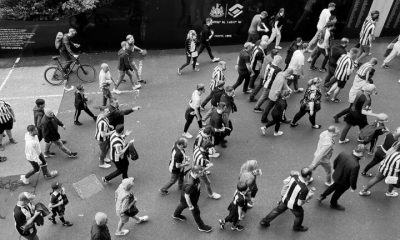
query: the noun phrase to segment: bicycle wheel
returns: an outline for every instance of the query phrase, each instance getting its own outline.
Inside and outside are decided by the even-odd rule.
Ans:
[[[64,81],[65,80],[63,75],[64,75],[61,69],[57,67],[53,66],[54,67],[50,67],[45,70],[44,75],[45,80],[52,85],[62,85]]]
[[[80,80],[84,82],[93,82],[95,79],[96,72],[94,68],[90,65],[88,65],[82,64],[84,65],[80,65],[77,70],[77,75]]]

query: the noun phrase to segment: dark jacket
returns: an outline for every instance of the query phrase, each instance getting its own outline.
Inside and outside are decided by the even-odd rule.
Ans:
[[[120,49],[118,53],[119,60],[118,69],[121,71],[133,70],[132,66],[130,64],[129,60],[129,56],[126,50]]]
[[[220,101],[221,97],[224,93],[225,92],[223,88],[221,89],[220,90],[217,86],[211,93],[212,98],[211,101],[211,105],[215,107],[217,106]]]
[[[227,108],[226,112],[227,111],[237,112],[237,108],[235,103],[234,102],[234,98],[230,96],[229,96],[225,93],[223,93],[221,97],[220,102],[224,102],[225,103]]]
[[[338,59],[340,58],[340,56],[347,53],[346,48],[339,44],[338,45],[332,46],[331,49],[331,53],[329,59],[329,65],[336,68]]]
[[[210,26],[206,25],[208,24],[203,24],[202,30],[200,34],[200,39],[201,43],[206,43],[208,39],[211,35],[211,30]]]
[[[109,107],[110,111],[110,112],[107,117],[109,121],[109,124],[115,128],[116,126],[120,124],[124,124],[124,115],[127,115],[133,112],[133,110],[131,109],[124,110],[120,110],[111,106]]]
[[[271,112],[271,116],[275,119],[283,120],[284,111],[286,110],[287,106],[287,104],[286,99],[278,98],[273,109]]]
[[[36,106],[33,108],[34,120],[34,125],[38,128],[40,128],[41,119],[43,118],[44,114],[44,109],[41,109]]]
[[[56,141],[60,139],[60,135],[58,132],[58,126],[64,127],[63,126],[65,125],[56,117],[55,116],[51,118],[45,115],[44,115],[41,121],[42,130],[42,134],[45,141],[48,142],[52,141]]]
[[[96,222],[94,222],[91,228],[91,233],[90,233],[91,238],[89,239],[94,240],[111,240],[111,237],[107,225],[98,226]]]
[[[334,171],[333,175],[333,179],[335,183],[340,184],[346,187],[351,187],[354,191],[357,187],[357,180],[360,168],[359,161],[360,158],[348,153],[342,152],[336,157],[334,161],[334,165],[333,167]]]
[[[83,110],[87,105],[87,99],[85,97],[84,93],[82,93],[78,91],[76,91],[75,94],[75,100],[74,104],[76,109],[78,109]]]
[[[300,48],[300,47],[301,46],[297,45],[297,41],[293,41],[289,47],[287,51],[287,54],[285,59],[285,63],[288,65],[290,62],[292,58],[294,52]]]

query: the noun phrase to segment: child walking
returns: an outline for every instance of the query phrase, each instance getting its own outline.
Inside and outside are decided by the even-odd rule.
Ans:
[[[224,229],[227,222],[231,222],[232,223],[231,230],[235,230],[240,231],[244,230],[244,228],[241,224],[240,226],[239,223],[244,217],[244,215],[247,209],[247,205],[246,194],[248,188],[245,182],[239,182],[237,185],[237,189],[235,192],[233,200],[227,208],[229,212],[228,216],[224,219],[219,219],[220,227],[222,229]]]
[[[65,220],[64,217],[65,211],[65,207],[68,203],[68,199],[65,193],[65,189],[63,188],[61,183],[57,182],[53,182],[51,188],[52,186],[52,192],[50,193],[51,197],[49,208],[51,209],[52,215],[49,219],[53,224],[57,223],[55,219],[56,216],[58,215],[61,222],[62,222],[63,226],[67,226],[68,227],[74,225],[70,222]]]

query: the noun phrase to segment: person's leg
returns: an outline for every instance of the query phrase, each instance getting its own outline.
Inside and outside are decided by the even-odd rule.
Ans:
[[[72,151],[65,146],[59,138],[57,141],[53,141],[54,144],[58,146],[60,150],[61,150],[68,155],[71,155],[72,153]]]
[[[329,51],[327,55],[324,49],[323,53],[324,57],[321,67],[321,69],[325,69],[326,71],[326,65],[329,59]]]
[[[191,211],[195,221],[197,223],[198,227],[202,229],[205,225],[202,219],[201,219],[199,207],[198,208],[197,204],[193,207],[195,208]]]
[[[185,114],[187,115],[186,118],[186,122],[184,128],[184,132],[185,134],[188,130],[195,116],[191,114]]]
[[[315,63],[317,59],[318,59],[321,54],[323,49],[318,47],[317,47],[316,51],[313,57],[312,56],[312,61],[310,67],[311,68],[315,68]]]
[[[275,46],[279,46],[280,45],[281,37],[281,29],[278,29],[276,33],[276,39]]]
[[[27,161],[32,165],[33,169],[32,169],[27,173],[25,174],[25,178],[27,179],[29,178],[36,173],[39,172],[40,168],[38,163],[33,161]]]
[[[169,182],[163,186],[160,190],[166,192],[167,192],[169,188],[177,182],[179,177],[179,174],[173,173],[171,173],[171,176]]]
[[[339,87],[337,87],[334,91],[332,95],[332,99],[337,99],[338,96],[340,92],[341,88]]]
[[[293,124],[296,124],[298,120],[300,120],[307,112],[305,108],[304,107],[300,107],[299,112],[296,113],[292,121]]]
[[[311,49],[316,42],[317,42],[318,38],[318,37],[320,30],[317,30],[316,34],[314,36],[310,41],[307,48],[307,51],[311,51]]]
[[[345,186],[338,184],[337,183],[336,189],[333,194],[331,198],[330,204],[332,205],[330,206],[337,206],[338,204],[338,200],[343,193],[349,189],[349,186]]]
[[[179,216],[181,215],[183,210],[187,208],[188,206],[185,204],[180,203],[175,210],[173,214],[173,216]]]
[[[197,57],[193,57],[192,60],[193,64],[192,62],[193,71],[194,70],[196,69]]]
[[[178,175],[178,189],[181,190],[183,189],[185,174],[184,172],[180,172]]]
[[[84,109],[84,110],[88,115],[94,119],[96,119],[96,117],[90,110],[86,105]]]
[[[376,184],[384,179],[385,179],[385,177],[382,173],[378,171],[378,172],[367,184],[364,188],[363,191],[367,191]]]
[[[316,124],[316,116],[317,112],[315,110],[313,115],[312,116],[308,110],[309,117],[309,120],[312,126],[315,126]]]
[[[267,43],[268,45],[272,43],[275,39],[276,35],[277,37],[277,32],[275,28],[272,28],[272,31],[269,39]]]
[[[265,225],[270,225],[268,224],[278,216],[284,212],[288,209],[286,205],[282,202],[279,202],[279,205],[272,210],[268,215],[261,220],[260,224]]]
[[[385,154],[378,146],[378,150],[375,153],[373,158],[365,167],[362,173],[366,173],[373,167],[378,164],[384,159],[385,155]]]
[[[299,90],[298,85],[298,81],[300,77],[299,75],[293,75],[294,78],[292,79],[294,90],[294,91],[298,91]]]
[[[214,58],[214,57],[212,53],[211,47],[209,42],[206,42],[205,45],[209,55],[212,61]]]
[[[128,178],[128,175],[129,163],[128,159],[125,158],[125,159],[120,160],[121,164],[120,166],[121,168],[120,170],[122,174],[122,179],[124,179]]]
[[[269,89],[265,88],[263,88],[262,93],[260,97],[255,105],[254,109],[255,107],[256,109],[261,107],[264,102],[268,99],[269,91]]]
[[[191,56],[186,56],[186,63],[183,64],[179,69],[180,71],[184,69],[185,67],[189,65],[191,60]]]
[[[117,162],[113,161],[116,167],[116,170],[115,171],[111,173],[106,176],[105,175],[105,180],[108,181],[109,181],[118,176],[121,174],[122,174],[122,167],[120,161]]]
[[[119,86],[123,80],[125,75],[125,71],[123,71],[119,70],[119,73],[118,82],[115,84],[114,89],[118,89]]]
[[[260,90],[263,88],[263,82],[261,78],[258,78],[259,82],[256,87],[251,94],[249,98],[251,101],[255,100],[255,98]]]
[[[326,189],[321,195],[321,198],[324,199],[336,190],[337,186],[337,185],[338,184],[334,183]]]
[[[268,122],[268,117],[269,113],[273,107],[274,107],[276,102],[274,101],[270,101],[272,100],[268,99],[266,108],[264,110],[261,118],[261,122],[265,123]]]
[[[321,167],[322,166],[326,173],[326,183],[330,184],[331,183],[333,182],[332,177],[332,164],[329,162],[320,162]]]
[[[275,133],[278,133],[280,128],[281,122],[281,121],[282,120],[278,119],[273,120],[275,121]]]
[[[210,94],[205,98],[201,104],[201,106],[203,109],[212,98],[212,93],[210,89]]]
[[[213,111],[213,109],[216,107],[212,106],[210,107],[212,108],[210,108],[202,119],[204,122],[208,120],[208,119],[211,115]]]
[[[324,84],[324,87],[329,90],[333,88],[332,87],[336,84],[337,80],[336,76],[335,78],[334,76],[334,71],[332,74],[332,77],[330,78],[328,83]],[[337,69],[333,70],[335,71]],[[337,85],[336,86],[337,88]]]
[[[249,87],[250,77],[250,73],[245,73],[244,77],[243,92],[247,92]]]
[[[396,55],[397,57],[398,52],[393,48],[389,55],[385,58],[382,65],[384,65],[382,66],[386,65],[395,58]]]
[[[294,222],[293,229],[301,229],[304,217],[304,211],[302,207],[300,206],[290,210],[294,214],[295,218]]]
[[[352,126],[350,124],[346,123],[346,125],[343,129],[341,133],[340,140],[340,141],[344,141],[345,140],[348,133],[348,132]]]
[[[239,72],[238,75],[238,77],[235,83],[232,87],[235,89],[242,84],[242,83],[245,78],[245,74]]]
[[[198,55],[200,55],[203,51],[205,47],[205,44],[202,42],[200,42],[197,52],[198,52]]]
[[[139,70],[135,62],[133,61],[132,60],[132,65],[133,71],[137,79],[136,85],[137,84],[138,84],[141,79],[139,72]]]
[[[259,70],[254,70],[254,74],[255,75],[251,76],[250,81],[248,86],[250,89],[254,89],[255,86],[254,85],[255,81],[257,78],[260,72]]]
[[[77,108],[75,110],[74,118],[74,122],[79,122],[79,117],[81,113],[81,109]]]
[[[99,141],[98,144],[99,144],[100,152],[100,158],[99,156],[100,165],[103,165],[105,162],[104,161],[106,157],[109,147],[109,141]]]
[[[135,81],[134,82],[133,77],[131,71],[127,70],[129,71],[126,71],[126,74],[129,78],[130,82],[133,88],[136,84]]]
[[[328,65],[328,71],[326,76],[324,80],[324,86],[327,88],[331,86],[328,86],[328,84],[330,80],[334,73],[335,69],[336,68],[330,65]]]
[[[349,107],[343,110],[335,115],[334,114],[334,118],[340,119],[339,118],[348,114],[349,113],[352,106],[352,102]]]
[[[125,215],[121,215],[120,217],[119,215],[119,221],[118,223],[116,232],[121,232],[123,227],[125,224],[126,223],[129,221],[129,217]]]
[[[51,142],[46,142],[45,140],[45,149],[44,154],[51,152],[50,151]]]
[[[200,178],[204,183],[206,186],[206,190],[207,188],[208,195],[212,195],[213,194],[213,190],[212,190],[210,181],[207,175],[205,174],[200,177]],[[216,144],[217,146],[217,143]]]

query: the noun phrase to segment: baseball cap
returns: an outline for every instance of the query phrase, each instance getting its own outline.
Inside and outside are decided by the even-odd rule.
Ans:
[[[53,182],[51,186],[52,189],[54,190],[59,189],[62,185],[60,182],[56,181],[57,182]]]

